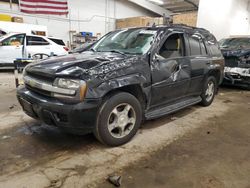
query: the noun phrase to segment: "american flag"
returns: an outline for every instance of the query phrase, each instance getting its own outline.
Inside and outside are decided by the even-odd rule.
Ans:
[[[67,0],[19,0],[19,4],[21,12],[27,13],[30,14],[48,14],[59,15],[63,15],[68,14],[68,5]]]

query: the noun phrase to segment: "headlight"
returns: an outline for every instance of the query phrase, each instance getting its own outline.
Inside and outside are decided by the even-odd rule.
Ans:
[[[52,85],[54,85],[61,88],[70,89],[77,89],[79,88],[81,84],[81,80],[67,79],[61,78],[57,78],[54,82],[54,84]]]
[[[73,100],[78,100],[83,101],[85,97],[87,90],[87,85],[85,81],[81,80],[74,79],[56,78],[53,84],[55,87],[67,89],[71,90],[75,90],[76,91],[76,95],[73,98]],[[58,98],[66,98],[70,99],[68,98],[70,97],[56,93],[53,95]]]

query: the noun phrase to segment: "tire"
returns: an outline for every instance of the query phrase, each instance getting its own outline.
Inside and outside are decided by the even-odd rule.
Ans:
[[[211,105],[212,101],[213,102],[215,95],[217,91],[217,82],[214,76],[209,76],[206,80],[204,84],[203,90],[201,96],[202,99],[201,104],[203,106],[207,106]]]
[[[106,100],[105,100],[100,109],[98,115],[96,125],[94,132],[95,137],[101,142],[106,145],[111,146],[117,146],[122,145],[130,141],[136,133],[140,126],[142,117],[142,111],[141,106],[138,100],[132,95],[128,93],[123,92],[119,92],[111,96]]]
[[[50,55],[42,53],[36,53],[38,54],[34,54],[32,57],[32,59],[36,60],[40,60],[49,58],[50,56]],[[44,59],[44,57],[45,57],[45,58]]]

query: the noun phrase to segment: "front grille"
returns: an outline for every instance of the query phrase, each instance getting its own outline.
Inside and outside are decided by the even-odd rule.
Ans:
[[[53,79],[55,78],[44,75],[39,74],[31,72],[28,72],[27,70],[26,75],[39,80],[44,81],[48,83],[51,83],[55,80]]]
[[[225,66],[228,67],[238,67],[238,58],[234,57],[230,57],[229,59],[229,57],[225,57]]]
[[[33,79],[38,80],[45,83],[52,84],[54,80],[54,78],[44,75],[36,74],[38,73],[28,72],[27,70],[26,75],[29,76],[31,78],[35,78]],[[52,93],[48,91],[41,89],[40,89],[36,87],[32,87],[31,85],[25,84],[26,88],[31,91],[44,96],[48,96],[51,97],[52,95]]]
[[[52,93],[48,91],[43,90],[38,88],[33,87],[29,85],[25,84],[25,87],[29,90],[38,94],[50,97],[52,97]]]

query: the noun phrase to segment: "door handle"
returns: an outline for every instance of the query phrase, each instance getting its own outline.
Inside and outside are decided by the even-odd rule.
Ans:
[[[181,67],[182,69],[187,68],[188,68],[188,65],[181,65]]]

